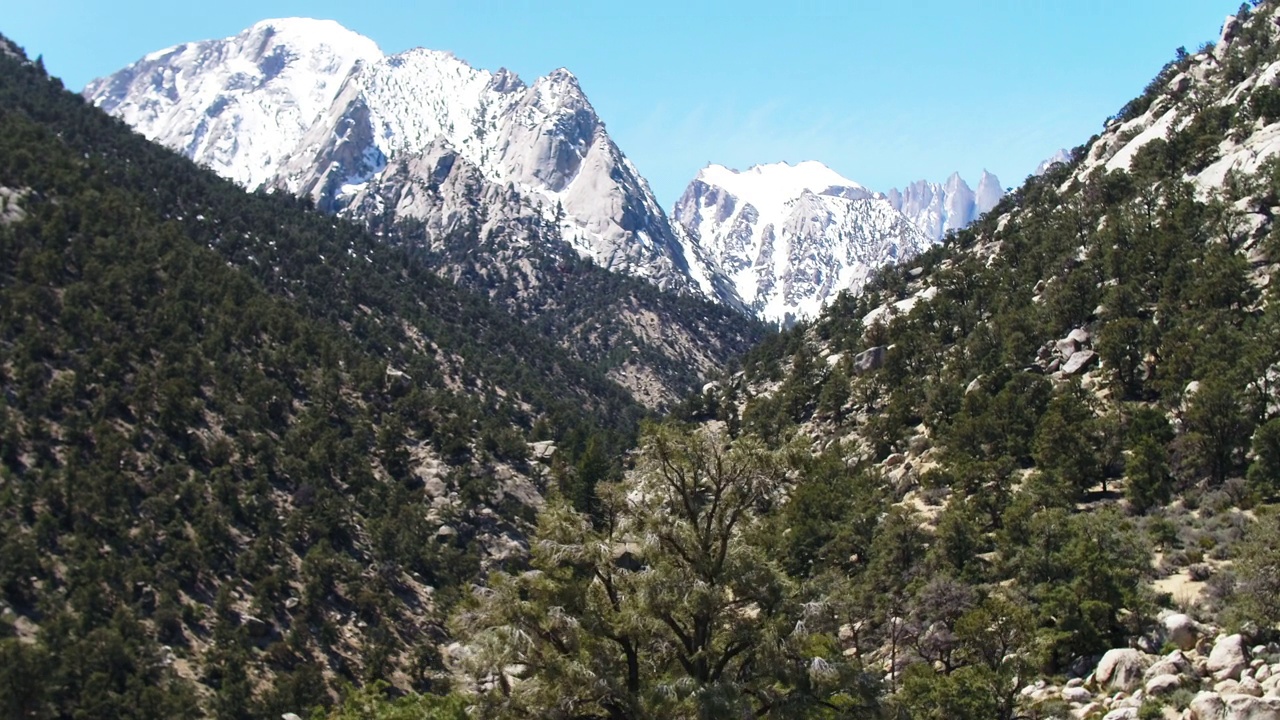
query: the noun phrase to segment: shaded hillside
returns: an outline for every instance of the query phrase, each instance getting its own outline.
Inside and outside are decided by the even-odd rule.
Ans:
[[[663,411],[736,363],[739,358],[766,336],[766,325],[740,311],[698,296],[662,291],[646,280],[603,269],[570,249],[546,240],[555,233],[547,223],[528,217],[483,230],[469,222],[454,232],[436,235],[417,222],[403,221],[384,227],[376,222],[370,223],[386,240],[419,251],[427,264],[459,285],[488,297],[495,306],[505,309],[533,332],[557,342],[568,354],[598,370],[629,391],[639,403]]]
[[[0,647],[5,716],[170,717],[197,709],[223,717],[275,716],[322,702],[336,682],[384,680],[425,690],[438,681],[442,613],[483,567],[521,555],[522,525],[549,482],[586,502],[591,484],[607,475],[644,412],[618,385],[486,301],[436,276],[414,252],[393,248],[351,223],[324,217],[291,197],[249,194],[132,133],[17,56],[0,60],[0,544],[1,636]],[[529,457],[529,440],[553,441],[559,449],[549,468]]]

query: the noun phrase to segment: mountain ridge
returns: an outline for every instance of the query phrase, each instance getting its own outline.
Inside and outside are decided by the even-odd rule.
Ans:
[[[385,212],[420,220],[469,214],[476,195],[448,196],[413,187],[388,198],[385,172],[426,154],[439,154],[441,142],[479,171],[484,185],[513,188],[521,202],[508,205],[511,213],[538,216],[556,226],[562,241],[607,269],[643,277],[668,290],[693,293],[685,255],[646,182],[610,138],[571,72],[561,68],[527,85],[509,71],[490,72],[473,68],[450,53],[420,48],[385,56],[373,42],[330,21],[265,20],[233,37],[184,45],[153,53],[112,76],[92,82],[83,93],[90,101],[123,118],[146,136],[181,151],[251,189],[276,188],[305,195],[327,210],[363,218]],[[283,122],[270,127],[261,117],[287,107]],[[319,40],[303,29],[323,27]]]
[[[571,72],[560,68],[528,86],[511,72],[476,70],[448,52],[420,48],[385,56],[373,42],[330,21],[266,20],[231,38],[181,45],[154,53],[119,73],[91,84],[84,95],[147,135],[250,189],[285,192],[307,198],[320,210],[362,222],[390,243],[412,246],[441,275],[492,299],[586,362],[602,369],[653,409],[676,401],[749,346],[764,328],[739,313],[730,293],[720,295],[721,307],[702,299],[701,286],[714,293],[720,284],[710,271],[689,272],[700,261],[679,243],[643,179],[611,140]],[[281,108],[289,108],[278,127],[242,140],[239,131],[263,123]],[[654,292],[600,275],[608,270],[668,292]],[[601,294],[588,297],[565,282],[567,276]],[[589,259],[600,272],[563,257],[566,251]],[[661,331],[649,330],[651,316],[662,320]]]

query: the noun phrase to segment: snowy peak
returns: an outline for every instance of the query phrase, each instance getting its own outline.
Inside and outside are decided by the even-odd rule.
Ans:
[[[1069,164],[1071,160],[1071,155],[1069,151],[1065,149],[1060,149],[1051,156],[1043,161],[1038,165],[1033,173],[1034,177],[1042,175],[1046,172],[1054,165],[1060,163]]]
[[[373,40],[348,29],[334,20],[297,17],[262,20],[239,35],[269,40],[275,45],[301,49],[325,47],[337,55],[352,55],[360,57],[379,57],[383,54]]]
[[[524,82],[514,73],[503,67],[494,73],[490,81],[489,89],[494,92],[503,94],[514,92],[519,92],[527,88]]]
[[[557,85],[571,86],[580,93],[581,91],[577,78],[568,68],[562,67],[554,70],[547,75],[540,79],[546,82]]]
[[[678,230],[715,271],[723,275],[739,298],[762,318],[784,324],[817,314],[841,290],[858,290],[877,267],[915,255],[928,246],[929,240],[885,199],[817,162],[804,162],[793,166],[785,163],[755,166],[743,172],[712,164],[702,170],[686,190],[672,213]]]
[[[331,21],[292,18],[263,21],[229,39],[183,44],[155,52],[110,77],[92,82],[84,93],[99,106],[144,132],[148,137],[177,150],[252,189],[268,184],[274,169],[331,104],[345,79],[360,65],[383,57],[376,43]]]
[[[451,53],[421,48],[386,56],[375,43],[331,21],[291,18],[262,21],[233,37],[186,44],[156,52],[85,89],[85,97],[143,133],[251,189],[278,189],[312,198],[318,208],[379,224],[409,219],[420,221],[427,241],[459,232],[476,233],[480,242],[500,236],[530,239],[575,251],[608,269],[647,279],[662,288],[705,295],[775,320],[815,314],[837,291],[860,287],[874,267],[913,255],[948,230],[963,227],[1000,199],[999,181],[985,173],[976,193],[956,174],[943,185],[920,182],[882,196],[815,161],[758,165],[741,172],[715,164],[702,169],[674,210],[674,224],[657,203],[646,181],[612,140],[573,72],[561,67],[527,84],[507,69],[489,71],[472,67]]]
[[[745,171],[733,170],[721,165],[713,164],[700,171],[696,179],[708,185],[722,188],[733,196],[758,207],[779,205],[798,198],[806,191],[818,194],[871,197],[871,192],[859,184],[846,178],[818,161],[805,161],[793,166],[785,162],[753,166]]]
[[[495,232],[500,227],[541,226],[552,242],[563,242],[606,268],[647,278],[660,286],[680,290],[693,288],[685,252],[644,180],[612,141],[572,72],[562,67],[528,85],[507,69],[493,73],[472,67],[448,52],[419,48],[385,57],[375,43],[332,22],[296,18],[264,21],[231,38],[184,45],[154,53],[110,77],[94,82],[83,92],[89,100],[132,125],[143,134],[182,153],[249,188],[277,188],[311,197],[321,209],[366,218],[418,219],[440,232],[477,224]]]
[[[988,212],[996,206],[1005,194],[1005,190],[1001,187],[999,179],[993,174],[984,169],[980,178],[978,187],[975,193],[976,217]]]
[[[935,242],[940,240],[950,231],[962,229],[995,206],[1003,196],[1004,192],[997,177],[984,170],[975,193],[958,173],[954,173],[942,184],[921,180],[911,183],[901,190],[895,188],[886,193],[887,200],[918,228]]]

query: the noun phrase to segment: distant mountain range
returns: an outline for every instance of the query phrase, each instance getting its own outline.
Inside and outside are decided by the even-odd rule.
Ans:
[[[997,177],[984,170],[976,190],[972,190],[957,172],[953,174],[942,184],[922,180],[911,183],[902,190],[892,189],[887,193],[888,202],[935,242],[941,240],[947,232],[963,229],[997,204],[1005,193]]]
[[[148,137],[178,151],[250,189],[280,190],[311,198],[319,208],[380,224],[408,220],[421,223],[429,237],[467,229],[481,241],[516,225],[540,227],[537,241],[571,249],[606,269],[644,279],[667,291],[704,296],[775,322],[814,314],[839,291],[858,288],[873,268],[909,257],[992,208],[1004,193],[995,177],[984,172],[975,192],[956,174],[941,184],[923,181],[883,194],[873,192],[815,162],[762,166],[739,173],[713,164],[698,174],[668,217],[638,171],[615,144],[572,73],[562,68],[528,84],[507,70],[476,70],[449,53],[420,49],[386,56],[373,41],[330,21],[294,18],[262,21],[233,37],[185,44],[155,52],[84,89],[85,97]]]
[[[887,199],[813,161],[792,166],[784,163],[757,166],[741,173],[715,164],[702,170],[680,198],[672,215],[683,235],[727,275],[739,297],[764,319],[787,322],[801,316],[812,316],[839,290],[860,288],[872,270],[881,265],[915,255],[933,242]]]

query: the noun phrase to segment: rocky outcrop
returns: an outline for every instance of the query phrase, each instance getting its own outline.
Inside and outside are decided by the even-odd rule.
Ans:
[[[868,349],[857,354],[852,358],[852,366],[854,373],[859,375],[874,371],[882,367],[884,363],[887,353],[887,349],[882,346],[877,346]]]
[[[1176,649],[1162,656],[1155,656],[1130,648],[1113,649],[1104,654],[1087,678],[1075,678],[1059,689],[1042,681],[1023,689],[1023,695],[1034,703],[1055,700],[1067,703],[1074,718],[1136,718],[1140,709],[1149,701],[1165,706],[1165,717],[1186,720],[1280,720],[1280,645],[1248,647],[1242,635],[1208,635],[1209,629],[1185,614],[1169,613],[1162,619],[1161,626],[1170,642],[1189,645],[1186,650]],[[1167,704],[1179,697],[1176,693],[1187,690],[1196,692],[1195,698],[1184,711],[1178,712]],[[1188,642],[1193,635],[1199,642]]]
[[[1185,720],[1280,720],[1280,698],[1274,697],[1261,698],[1248,695],[1233,694],[1221,695],[1215,692],[1201,692],[1192,701],[1184,717]]]

